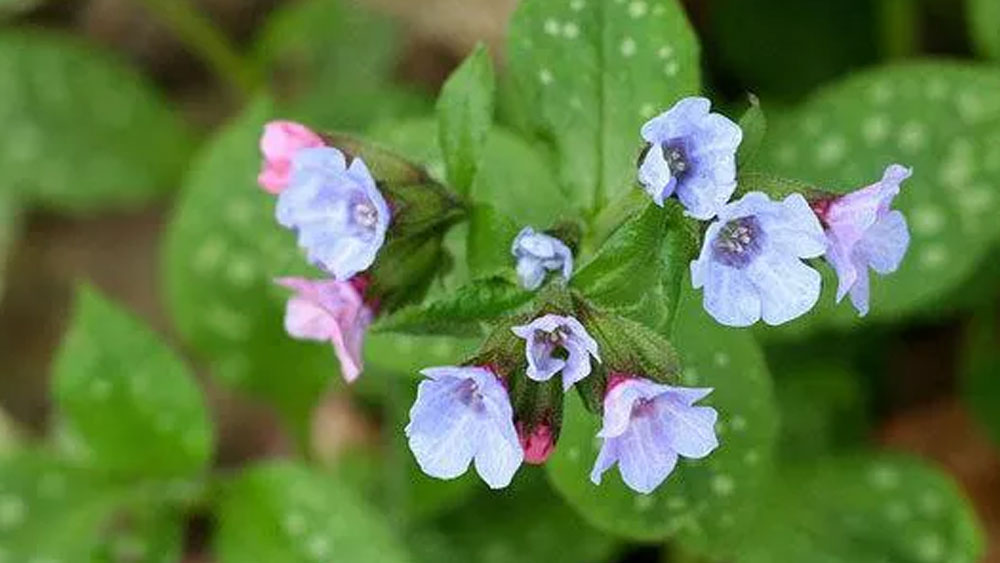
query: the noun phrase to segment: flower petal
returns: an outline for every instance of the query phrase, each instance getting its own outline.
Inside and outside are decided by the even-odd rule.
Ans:
[[[629,487],[638,492],[648,494],[657,488],[669,475],[676,465],[677,455],[671,448],[663,427],[651,416],[639,416],[633,418],[628,430],[620,436],[612,439],[616,442],[619,470],[623,480]]]
[[[650,120],[641,127],[641,135],[648,143],[659,144],[688,133],[691,129],[691,123],[695,122],[709,113],[712,104],[708,99],[701,97],[687,97],[677,102],[673,107]]]
[[[719,444],[715,431],[715,427],[718,417],[717,411],[710,407],[685,405],[668,394],[657,399],[655,404],[660,424],[664,425],[667,444],[673,450],[685,457],[699,459],[708,456]]]
[[[669,166],[663,155],[662,144],[652,144],[649,148],[638,170],[638,178],[644,189],[652,198],[656,205],[663,207],[665,199],[673,194],[677,182],[671,173]]]
[[[598,486],[601,482],[603,473],[613,466],[618,458],[615,439],[605,439],[599,452],[593,468],[590,475],[591,482]]]
[[[905,218],[900,211],[891,211],[884,216],[871,227],[859,242],[855,250],[877,272],[884,275],[895,271],[899,266],[909,246],[910,236]]]
[[[503,488],[509,484],[524,458],[524,453],[514,426],[508,401],[506,409],[492,401],[485,401],[489,420],[484,422],[478,441],[478,447],[474,460],[477,473],[493,489]]]
[[[457,378],[446,378],[439,380],[425,380],[419,384],[417,398],[410,412],[410,421],[405,430],[409,440],[409,446],[422,470],[430,476],[445,479],[451,479],[465,473],[477,449],[482,427],[474,411],[460,400],[462,386],[466,380]]]
[[[811,258],[823,255],[827,249],[827,240],[820,222],[804,197],[800,194],[791,194],[780,202],[776,202],[765,211],[759,212],[757,216],[766,234],[768,241],[783,252],[801,258]]]
[[[713,262],[709,262],[704,277],[704,308],[714,319],[723,325],[737,327],[750,326],[760,319],[762,306],[760,292],[744,271]]]
[[[747,276],[757,288],[761,304],[761,316],[765,322],[771,325],[779,325],[796,318],[811,310],[818,300],[821,287],[821,277],[819,273],[796,258],[775,250],[770,250],[761,253],[747,268]]]

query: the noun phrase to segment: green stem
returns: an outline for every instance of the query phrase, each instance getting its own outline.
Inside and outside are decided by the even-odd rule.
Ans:
[[[248,97],[254,93],[262,83],[261,75],[256,67],[238,52],[230,40],[197,9],[191,0],[140,0],[154,13],[191,49],[193,53],[202,59],[224,80],[236,91]]]
[[[879,4],[882,34],[882,50],[886,58],[893,59],[903,58],[917,53],[919,48],[918,28],[919,22],[919,15],[915,0],[883,0]]]

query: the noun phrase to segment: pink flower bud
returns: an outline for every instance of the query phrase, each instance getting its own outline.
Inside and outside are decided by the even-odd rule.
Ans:
[[[554,449],[554,437],[551,429],[549,425],[545,423],[541,423],[529,428],[524,423],[518,422],[517,427],[519,440],[524,452],[524,461],[529,464],[540,465],[546,461]]]
[[[306,148],[311,148],[325,146],[321,137],[303,125],[288,121],[272,121],[265,125],[264,133],[260,140],[260,148],[264,158],[263,168],[258,177],[258,182],[264,189],[273,194],[277,194],[284,190],[288,184],[291,170],[292,159],[297,151]]]

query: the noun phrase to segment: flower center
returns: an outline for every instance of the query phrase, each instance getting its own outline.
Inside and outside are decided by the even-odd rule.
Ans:
[[[688,174],[692,167],[687,155],[687,150],[684,142],[680,139],[677,139],[665,142],[662,146],[663,154],[671,173],[674,177],[681,178]]]
[[[369,202],[359,202],[353,206],[353,216],[355,223],[367,229],[371,229],[376,225],[378,218],[378,213],[374,206]]]
[[[753,216],[749,216],[730,221],[724,225],[712,243],[713,258],[726,265],[740,269],[745,268],[758,254],[762,245],[763,234],[758,220]]]
[[[634,403],[630,414],[632,419],[647,416],[651,413],[654,407],[654,400],[647,398],[640,398]]]
[[[458,391],[459,399],[463,404],[477,412],[483,411],[483,396],[479,389],[479,385],[472,379],[465,379],[460,385]]]

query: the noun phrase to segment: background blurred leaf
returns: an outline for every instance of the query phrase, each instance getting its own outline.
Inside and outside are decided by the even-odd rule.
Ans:
[[[995,442],[1000,445],[1000,332],[998,326],[996,307],[987,307],[975,315],[966,330],[965,339],[959,371],[962,397],[988,431]]]
[[[165,507],[155,506],[147,506],[120,514],[115,519],[104,542],[92,556],[91,563],[171,563],[183,561],[184,537],[184,523],[182,516]]]
[[[40,0],[0,0],[0,21],[4,18],[11,17],[23,12],[25,12],[35,7],[40,4]]]
[[[803,563],[898,563],[944,561],[959,563],[976,563],[983,554],[983,539],[974,513],[953,482],[943,474],[914,460],[891,456],[856,457],[826,460],[784,471],[766,496],[767,509],[761,511],[754,527],[747,530],[745,541],[735,559],[738,563],[798,562]]]
[[[437,105],[439,140],[448,172],[449,184],[460,193],[468,193],[479,166],[488,133],[492,125],[494,104],[495,80],[489,52],[481,43],[452,74],[442,88]]]
[[[615,540],[606,534],[591,528],[556,495],[549,488],[537,473],[539,469],[523,467],[517,480],[511,487],[502,493],[482,492],[460,507],[411,532],[409,542],[418,560],[426,563],[451,562],[503,563],[597,563],[608,561],[617,546]]]
[[[213,374],[227,383],[272,402],[298,432],[305,432],[311,407],[338,368],[330,345],[292,340],[283,330],[284,303],[289,295],[272,282],[275,277],[293,275],[320,276],[319,272],[309,267],[298,251],[293,233],[280,227],[273,217],[274,198],[256,185],[255,178],[261,164],[256,142],[272,110],[267,100],[258,100],[235,122],[225,128],[201,150],[190,171],[168,227],[164,250],[164,273],[169,310],[181,335],[209,364]]]
[[[21,230],[21,211],[14,201],[13,196],[6,195],[0,195],[0,303],[4,294],[5,280],[10,252],[16,242]]]
[[[656,540],[678,535],[693,545],[711,544],[715,549],[728,544],[727,537],[741,520],[758,489],[769,475],[771,452],[776,432],[776,420],[769,376],[761,353],[749,332],[728,329],[717,324],[702,310],[699,297],[689,290],[682,292],[672,343],[683,362],[682,385],[714,387],[715,391],[702,403],[715,407],[721,413],[717,428],[721,447],[704,461],[682,459],[669,479],[652,495],[640,495],[626,488],[615,468],[606,473],[603,484],[595,487],[588,478],[600,445],[595,438],[601,420],[585,412],[577,398],[567,398],[562,434],[557,448],[547,465],[549,478],[559,493],[592,525],[627,538],[642,540]]]
[[[105,53],[53,33],[37,31],[5,31],[0,34],[0,119],[4,124],[4,134],[0,142],[0,189],[28,203],[62,211],[84,211],[141,204],[175,187],[192,148],[192,138],[152,86],[144,78]]]
[[[250,563],[330,561],[378,561],[384,563],[403,563],[411,561],[401,541],[376,510],[365,503],[342,483],[305,467],[287,462],[274,462],[248,469],[225,487],[218,510],[219,526],[215,540],[215,552],[221,562]]]
[[[49,456],[39,453],[25,453],[0,460],[0,552],[9,561],[28,561],[49,560],[76,561],[99,546],[101,541],[101,528],[111,515],[121,496],[108,480],[86,471],[66,465]]]
[[[737,163],[741,169],[751,163],[757,155],[764,141],[767,128],[766,118],[758,98],[750,93],[749,98],[750,105],[739,120],[739,125],[743,132],[743,137],[737,153]]]
[[[774,121],[759,162],[760,167],[841,193],[876,182],[887,165],[895,161],[913,167],[914,175],[903,186],[896,205],[906,214],[912,237],[912,244],[899,271],[882,279],[873,278],[871,320],[897,319],[940,306],[937,301],[967,279],[995,246],[1000,230],[1000,223],[992,219],[1000,210],[1000,100],[1000,72],[984,67],[941,62],[908,64],[871,70],[825,89],[792,114]],[[835,307],[832,294],[837,285],[824,265],[826,279],[820,305],[808,315],[779,329],[787,334],[804,333],[821,327],[857,325],[859,318],[847,302]]]
[[[968,22],[972,37],[978,49],[984,54],[994,59],[1000,59],[1000,4],[994,0],[966,0]]]
[[[640,145],[639,128],[643,121],[674,104],[682,96],[695,94],[700,90],[699,45],[680,5],[674,0],[619,2],[588,0],[526,0],[520,3],[510,23],[508,50],[511,71],[525,115],[529,115],[539,136],[553,142],[558,154],[561,185],[568,200],[578,208],[599,208],[632,186]]]
[[[514,277],[516,263],[511,251],[514,240],[521,229],[512,219],[488,204],[476,204],[470,212],[466,252],[467,266],[472,276],[490,276],[494,275]]]
[[[261,67],[270,73],[274,88],[281,96],[285,117],[300,119],[319,128],[359,130],[374,120],[418,113],[430,108],[430,100],[420,93],[402,88],[391,81],[394,66],[401,55],[401,31],[398,25],[387,18],[370,12],[349,1],[339,0],[308,0],[285,5],[268,20],[255,45],[256,57]]]
[[[54,392],[60,412],[71,433],[80,440],[88,464],[115,474],[133,477],[169,477],[196,474],[208,466],[214,443],[213,432],[202,394],[187,367],[145,325],[85,286],[78,291],[76,310],[54,365]]]

